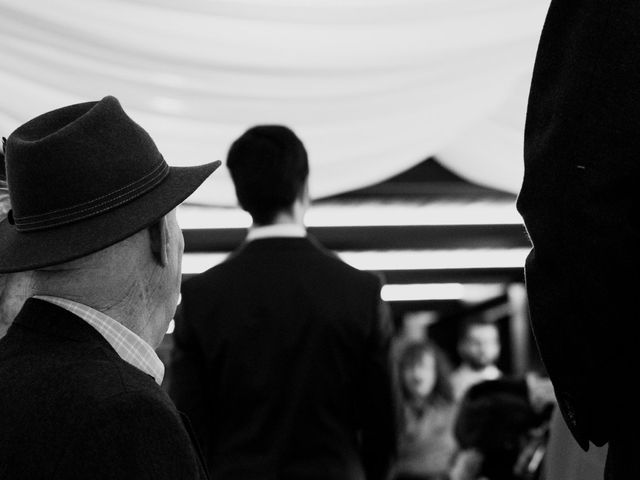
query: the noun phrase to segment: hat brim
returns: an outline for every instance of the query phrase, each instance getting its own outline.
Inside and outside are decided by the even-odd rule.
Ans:
[[[0,222],[0,273],[7,273],[37,269],[62,263],[76,259],[106,248],[148,227],[168,213],[188,197],[220,166],[221,162],[217,161],[208,164],[190,167],[171,167],[168,175],[159,185],[137,198],[116,208],[87,219],[50,229],[25,233],[17,231],[7,220]]]

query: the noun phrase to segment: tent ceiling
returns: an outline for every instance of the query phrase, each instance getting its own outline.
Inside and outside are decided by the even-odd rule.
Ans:
[[[248,127],[260,123],[282,123],[291,126],[305,142],[311,158],[311,196],[316,200],[308,218],[311,230],[326,246],[361,262],[364,257],[395,282],[499,282],[521,279],[521,265],[529,245],[513,205],[522,177],[522,141],[528,86],[548,0],[240,0],[236,1],[170,0],[0,0],[0,134],[5,136],[34,115],[68,104],[98,99],[109,94],[117,96],[131,116],[150,132],[170,165],[191,165],[224,158],[231,142]],[[232,185],[227,170],[221,167],[179,210],[186,237],[187,263],[198,253],[224,254],[241,240],[249,220],[236,210]],[[432,156],[466,183],[413,167]],[[412,258],[421,268],[387,269],[392,248],[398,260]],[[461,267],[460,259],[481,262],[472,268]],[[196,270],[208,266],[196,260]]]
[[[249,126],[259,123],[285,123],[297,131],[309,149],[312,170],[311,191],[313,198],[323,198],[377,183],[436,154],[442,163],[468,180],[515,193],[521,184],[522,135],[527,93],[537,43],[549,0],[251,0],[225,1],[185,0],[177,3],[166,0],[0,0],[0,133],[5,136],[32,116],[67,104],[98,99],[107,94],[117,95],[130,115],[150,131],[170,165],[189,165],[224,158],[230,142]],[[194,203],[219,206],[234,205],[233,189],[227,173],[223,168],[189,199]]]

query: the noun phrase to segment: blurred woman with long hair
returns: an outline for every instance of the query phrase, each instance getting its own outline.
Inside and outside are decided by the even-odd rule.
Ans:
[[[448,473],[457,450],[457,446],[453,434],[453,424],[455,417],[456,406],[450,381],[450,366],[442,351],[431,341],[409,343],[401,353],[397,364],[403,419],[403,424],[400,439],[398,462],[395,471],[395,480],[444,480],[448,478]]]

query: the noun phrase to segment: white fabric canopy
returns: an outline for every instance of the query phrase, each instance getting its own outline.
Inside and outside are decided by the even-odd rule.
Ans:
[[[306,144],[311,159],[311,196],[317,198],[358,188],[383,180],[435,154],[446,167],[473,181],[517,193],[522,177],[522,135],[528,85],[548,0],[205,0],[0,0],[0,131],[5,137],[22,122],[49,109],[114,94],[131,116],[151,133],[169,164],[190,165],[225,158],[229,144],[248,127],[260,123],[283,123],[294,129]],[[221,206],[236,204],[227,170],[221,169],[190,198],[190,202]]]

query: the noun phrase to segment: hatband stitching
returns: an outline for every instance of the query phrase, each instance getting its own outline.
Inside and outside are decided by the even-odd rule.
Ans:
[[[50,215],[75,209],[95,203],[107,197],[109,197],[131,187],[137,183],[141,183],[146,184],[146,178],[155,176],[163,171],[164,167],[168,168],[167,162],[162,161],[149,172],[138,179],[111,192],[81,203],[71,206],[54,210],[44,213],[35,215],[21,216],[21,220],[32,219]],[[98,206],[102,204],[99,202]],[[119,196],[113,197],[118,198]]]
[[[71,213],[39,221],[23,222],[17,219],[15,221],[17,230],[23,232],[43,229],[58,226],[87,218],[112,209],[128,201],[137,197],[156,186],[165,178],[169,171],[168,164],[165,170],[158,172],[154,178],[149,179],[149,181],[109,200]],[[99,207],[105,205],[106,207],[95,211],[95,207]],[[24,225],[30,225],[26,229]],[[82,215],[83,212],[89,213]],[[121,201],[114,202],[119,199]]]

